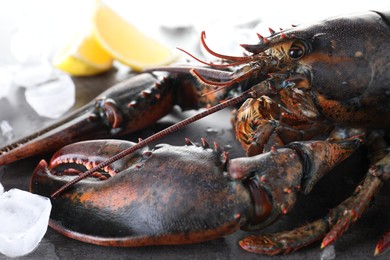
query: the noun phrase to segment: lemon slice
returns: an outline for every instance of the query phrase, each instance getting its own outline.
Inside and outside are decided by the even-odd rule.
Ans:
[[[112,67],[113,57],[102,48],[91,33],[85,34],[79,33],[81,34],[76,35],[72,41],[57,55],[53,62],[56,67],[74,76],[89,76],[98,74],[108,70]]]
[[[103,2],[97,0],[97,5],[93,20],[93,32],[100,45],[116,59],[136,71],[149,67],[169,64],[174,61],[177,57],[171,49],[155,40],[147,36],[123,18]]]

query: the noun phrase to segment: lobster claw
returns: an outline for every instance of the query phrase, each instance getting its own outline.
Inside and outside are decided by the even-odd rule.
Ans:
[[[52,151],[66,144],[74,141],[86,139],[92,133],[97,136],[104,134],[105,129],[101,127],[101,123],[93,119],[97,118],[94,104],[90,103],[81,109],[73,113],[55,124],[41,130],[1,149],[0,154],[0,165],[4,165],[12,162],[18,160],[42,153]]]
[[[70,143],[88,139],[105,138],[121,135],[139,130],[153,123],[158,119],[168,113],[173,106],[173,102],[157,102],[172,91],[168,88],[163,87],[157,88],[156,86],[160,79],[150,74],[141,74],[117,84],[104,92],[92,101],[63,119],[39,131],[0,149],[0,165],[4,165],[27,157],[56,150]]]
[[[176,244],[191,243],[210,240],[229,234],[239,229],[242,224],[247,221],[253,211],[249,191],[241,182],[233,181],[223,172],[226,166],[226,156],[219,150],[189,144],[183,147],[166,145],[161,145],[151,151],[145,149],[132,154],[109,166],[102,172],[94,173],[95,178],[89,177],[79,182],[54,199],[52,199],[52,210],[49,225],[57,231],[69,237],[82,241],[101,245],[122,246],[138,246],[158,244]],[[79,164],[89,167],[115,154],[119,151],[135,144],[125,141],[111,140],[81,142],[64,147],[55,154],[49,165],[44,161],[40,162],[31,178],[30,191],[47,197],[69,180],[69,174],[74,175],[85,170],[77,168]]]
[[[94,166],[127,148],[133,145],[133,143],[120,140],[94,140],[76,143],[66,146],[56,152],[53,156],[49,164],[44,160],[40,161],[34,172],[34,180],[38,179],[43,176],[45,180],[42,182],[36,182],[35,185],[45,183],[47,177],[52,178],[51,182],[41,186],[34,186],[34,187],[48,196],[51,194],[45,194],[44,189],[53,189],[50,186],[56,187],[63,184],[72,179],[76,175]],[[85,183],[95,183],[100,180],[106,180],[125,169],[132,164],[135,164],[139,158],[141,153],[147,148],[145,148],[127,156],[115,162],[98,172],[94,173],[91,178],[86,179],[81,185]],[[34,185],[32,181],[30,185]]]

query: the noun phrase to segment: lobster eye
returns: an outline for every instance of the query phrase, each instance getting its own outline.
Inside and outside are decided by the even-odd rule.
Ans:
[[[303,43],[295,41],[291,46],[288,52],[288,54],[290,58],[295,60],[301,58],[305,53],[305,47]]]

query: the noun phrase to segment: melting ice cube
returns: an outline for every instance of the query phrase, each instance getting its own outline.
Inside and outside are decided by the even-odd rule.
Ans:
[[[33,109],[41,116],[42,116],[54,119],[59,117],[62,115],[74,105],[75,101],[75,86],[70,76],[62,72],[58,72],[52,79],[45,83],[29,88],[27,88],[25,94],[26,100]]]
[[[10,124],[6,120],[2,120],[1,122],[0,120],[0,131],[2,136],[6,138],[6,140],[10,140],[12,139],[14,135],[13,133],[13,129]]]
[[[17,189],[12,189],[7,192],[3,192],[4,190],[0,183],[0,218],[1,222],[0,229],[0,252],[10,257],[16,257],[26,255],[35,249],[43,237],[47,230],[49,217],[51,209],[51,201],[47,198]]]
[[[33,87],[48,81],[53,77],[54,71],[53,66],[47,61],[30,61],[28,62],[21,63],[19,69],[15,74],[13,78],[13,83],[17,86],[25,87],[26,88]]]
[[[322,250],[320,258],[322,260],[332,260],[336,258],[336,254],[335,249],[333,245],[331,245],[326,247]]]

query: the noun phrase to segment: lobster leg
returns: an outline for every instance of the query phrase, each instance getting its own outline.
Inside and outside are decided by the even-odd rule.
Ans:
[[[390,230],[387,230],[381,239],[377,244],[376,248],[375,249],[375,255],[378,255],[383,253],[390,248]]]
[[[245,238],[239,241],[239,245],[245,250],[249,252],[268,255],[276,255],[282,253],[286,254],[292,251],[295,251],[323,238],[328,230],[329,230],[329,226],[325,218],[323,218],[316,221],[307,224],[299,228],[289,231],[282,232],[274,234],[267,234],[259,236],[253,235]]]
[[[332,243],[340,237],[348,228],[352,224],[360,217],[371,201],[379,191],[384,182],[390,179],[390,171],[388,165],[390,165],[390,154],[371,167],[363,183],[356,188],[355,192],[352,196],[330,212],[329,216],[331,220],[329,220],[331,229],[324,238],[321,246],[324,247]]]
[[[389,168],[390,162],[390,154],[387,154],[370,168],[363,183],[356,188],[354,194],[329,212],[328,215],[318,220],[293,230],[274,234],[269,234],[258,236],[250,236],[240,241],[241,247],[246,250],[255,253],[273,255],[281,253],[288,253],[299,249],[317,241],[323,239],[321,247],[325,247],[332,243],[342,235],[348,228],[352,224],[360,217],[371,201],[379,191],[384,182],[388,181],[390,177],[390,172]],[[387,231],[376,247],[375,254],[379,254],[385,251],[389,246],[389,233]]]
[[[334,213],[332,212],[336,217],[337,222],[330,227],[332,227],[330,231],[323,240],[322,247],[324,247],[332,243],[346,231],[350,225],[358,219],[374,197],[379,191],[383,184],[390,179],[390,154],[388,151],[388,145],[383,136],[383,133],[378,131],[370,134],[367,141],[369,150],[373,164],[370,168],[363,183],[357,187],[354,194],[342,204],[346,204],[345,210],[338,210]],[[375,255],[378,255],[382,253],[390,247],[390,235],[387,230],[375,248]]]
[[[250,236],[240,241],[240,246],[244,249],[251,252],[262,254],[273,255],[281,253],[288,253],[299,249],[317,241],[323,239],[321,247],[326,247],[337,239],[347,230],[349,226],[359,218],[378,191],[383,183],[382,179],[375,176],[370,172],[367,176],[363,184],[357,187],[354,194],[349,198],[336,207],[331,210],[328,215],[318,220],[293,230],[274,234],[269,234],[258,236]],[[378,254],[384,251],[387,246],[384,244],[377,247]],[[387,240],[385,235],[383,241]]]
[[[200,108],[215,104],[225,98],[225,91],[205,96],[201,93],[208,92],[207,88],[212,88],[199,83],[192,75],[183,73],[179,75],[165,73],[157,75],[150,73],[143,73],[117,84],[104,92],[88,104],[61,120],[35,133],[0,149],[0,165],[4,165],[30,156],[56,150],[67,144],[82,140],[101,138],[109,138],[122,135],[140,130],[154,123],[159,119],[169,113],[174,105],[179,105],[183,110]]]

